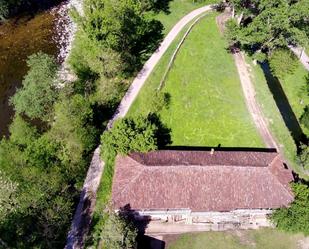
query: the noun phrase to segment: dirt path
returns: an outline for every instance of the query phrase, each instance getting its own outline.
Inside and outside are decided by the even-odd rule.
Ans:
[[[74,249],[83,248],[84,241],[89,229],[96,201],[96,193],[99,186],[103,170],[104,170],[104,162],[101,161],[100,156],[100,149],[97,148],[93,156],[83,187],[78,206],[75,212],[70,230],[67,239],[66,249]],[[115,121],[116,120],[125,116],[138,94],[140,90],[159,61],[170,45],[185,26],[197,17],[207,11],[213,9],[213,5],[208,5],[193,11],[181,19],[171,30],[156,51],[145,64],[142,70],[138,74],[122,100],[112,119],[108,122],[108,129],[111,128]]]
[[[276,143],[269,130],[268,125],[266,121],[258,103],[255,97],[256,93],[255,92],[254,86],[251,80],[250,75],[250,66],[246,63],[244,55],[241,51],[233,54],[233,56],[237,69],[240,79],[247,107],[258,130],[267,148],[276,148],[279,152],[279,148]],[[226,10],[225,12],[217,17],[217,23],[220,31],[223,32],[225,23],[231,16],[230,10]]]

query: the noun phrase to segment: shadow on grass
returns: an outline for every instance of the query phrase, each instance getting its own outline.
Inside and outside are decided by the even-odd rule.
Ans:
[[[301,143],[307,144],[308,140],[301,127],[295,114],[281,85],[279,80],[273,76],[267,63],[260,64],[262,69],[269,88],[273,96],[277,106],[285,123],[286,126],[289,130],[295,142],[295,143],[299,152],[299,147]]]

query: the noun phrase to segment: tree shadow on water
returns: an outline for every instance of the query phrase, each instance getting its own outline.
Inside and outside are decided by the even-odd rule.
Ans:
[[[295,114],[281,85],[279,80],[273,76],[267,63],[261,63],[260,65],[263,71],[269,88],[273,96],[277,106],[285,123],[286,126],[289,130],[295,142],[298,149],[301,143],[307,144],[308,140],[306,136],[303,132],[301,127]]]

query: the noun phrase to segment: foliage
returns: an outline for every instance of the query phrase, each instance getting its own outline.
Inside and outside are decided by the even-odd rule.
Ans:
[[[14,106],[14,108],[17,114],[26,114],[29,118],[34,119],[40,119],[44,121],[48,121],[53,111],[53,104],[57,97],[57,92],[55,79],[57,70],[58,68],[54,59],[48,55],[42,53],[38,53],[33,55],[29,56],[27,63],[30,69],[24,79],[22,88],[17,90],[16,94],[11,98],[11,102]]]
[[[16,191],[17,193],[18,184],[12,181],[1,171],[0,172],[0,222],[9,214],[17,210],[17,200]]]
[[[298,161],[301,166],[306,170],[309,170],[309,146],[305,144],[301,144],[300,149],[301,150],[299,155],[298,156]]]
[[[91,53],[94,60],[94,67],[98,70],[104,71],[104,74],[112,72],[120,66],[122,72],[134,72],[140,65],[145,55],[154,50],[157,46],[159,41],[162,37],[162,26],[160,22],[152,19],[148,19],[145,12],[148,8],[152,8],[151,4],[145,9],[139,0],[121,0],[116,2],[111,0],[87,0],[84,4],[84,16],[78,16],[76,12],[74,13],[75,19],[81,28],[83,33],[81,38],[87,42],[82,47],[89,47],[90,51],[97,50],[97,53]]]
[[[309,216],[309,188],[306,184],[302,183],[293,183],[291,186],[295,197],[294,202],[287,208],[282,208],[278,209],[272,214],[271,218],[278,228],[285,231],[292,232],[302,232],[307,236],[309,233],[309,222],[308,224]]]
[[[277,78],[281,79],[283,78],[289,74],[293,74],[298,65],[298,60],[296,56],[289,50],[285,49],[277,49],[277,50],[273,52],[269,59],[269,64],[272,72]]]
[[[7,1],[5,0],[0,0],[0,20],[3,20],[8,16],[9,12],[9,6]]]
[[[10,140],[15,144],[26,147],[32,143],[38,136],[38,132],[36,128],[24,120],[20,115],[16,115],[13,120],[9,128],[10,132]]]
[[[300,121],[309,131],[309,106],[306,106],[302,115],[300,119]]]
[[[132,221],[131,221],[125,216],[121,214],[122,213],[118,214],[110,213],[104,225],[101,235],[102,242],[104,243],[104,248],[113,249],[130,249],[135,248],[136,244],[136,238],[138,232]]]
[[[151,99],[149,102],[149,109],[150,109],[152,113],[159,113],[164,108],[168,108],[169,104],[170,104],[171,98],[170,94],[165,92],[160,91],[156,91],[151,97]]]
[[[241,45],[252,52],[261,50],[266,53],[270,53],[277,48],[282,47],[286,47],[290,44],[305,46],[308,42],[308,31],[307,29],[309,13],[309,6],[308,1],[304,0],[290,1],[288,0],[272,1],[265,0],[261,1],[250,0],[252,1],[233,0],[232,3],[236,10],[242,17],[243,22],[240,23],[237,34],[237,38]]]
[[[104,132],[101,138],[102,145],[103,157],[104,158],[111,153],[117,154],[118,153],[125,155],[131,152],[146,152],[157,149],[157,139],[156,135],[159,128],[148,119],[141,116],[134,118],[125,118],[116,121],[112,129],[108,132]]]

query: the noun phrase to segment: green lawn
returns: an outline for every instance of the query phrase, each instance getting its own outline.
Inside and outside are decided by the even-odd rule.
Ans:
[[[245,103],[237,71],[232,57],[226,50],[226,42],[221,36],[218,30],[215,19],[216,14],[210,14],[194,27],[194,28],[183,45],[169,74],[163,91],[168,92],[171,96],[171,103],[169,108],[160,113],[161,119],[172,131],[172,137],[173,145],[204,146],[217,146],[220,144],[224,147],[264,147],[260,137],[248,112]],[[175,43],[170,48],[146,83],[137,99],[131,109],[128,115],[145,114],[149,111],[149,101],[159,83],[168,61],[175,48]]]
[[[186,0],[171,0],[169,4],[169,13],[166,13],[162,12],[158,14],[155,14],[155,18],[160,21],[161,21],[164,27],[164,33],[167,34],[177,22],[178,21],[187,14],[194,10],[198,8],[209,4],[213,4],[219,2],[218,0],[206,0],[202,1]]]
[[[293,74],[291,75],[286,76],[282,81],[281,79],[281,84],[288,99],[293,111],[298,119],[300,119],[306,105],[309,105],[309,98],[306,91],[307,77],[309,77],[309,75],[308,71],[304,68],[302,64],[299,63],[299,64],[297,68]],[[303,128],[303,132],[308,136],[309,136],[309,130],[305,130],[305,127],[301,127]]]
[[[290,132],[286,126],[281,114],[277,106],[273,96],[269,88],[262,69],[259,65],[253,65],[250,58],[247,57],[247,62],[251,64],[252,72],[252,79],[255,86],[256,94],[257,99],[268,122],[271,132],[274,136],[284,153],[287,160],[289,160],[290,164],[296,172],[300,173],[304,177],[299,167],[296,163],[296,146]],[[301,108],[299,107],[301,91],[301,88],[304,83],[304,79],[305,71],[300,64],[294,74],[287,77],[281,83],[286,94],[293,109],[298,117],[301,113]]]
[[[272,229],[262,229],[260,230],[230,231],[226,232],[209,232],[190,234],[186,234],[182,235],[175,241],[170,243],[167,249],[188,249],[186,248],[195,249],[262,249],[299,249],[298,245],[298,241],[304,237],[301,235],[292,235],[285,233]]]

